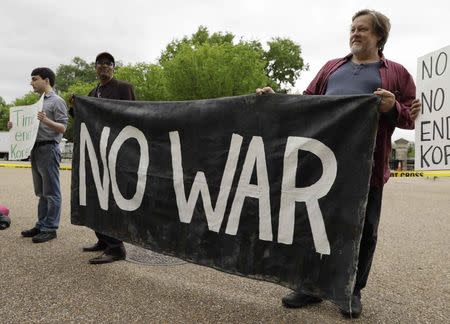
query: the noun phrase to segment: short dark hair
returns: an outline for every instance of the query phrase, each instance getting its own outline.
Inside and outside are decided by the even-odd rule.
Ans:
[[[377,11],[368,9],[357,11],[352,18],[352,22],[358,17],[368,15],[372,17],[373,29],[376,34],[381,38],[377,44],[379,51],[382,52],[387,41],[389,34],[391,26],[389,18],[383,14]]]
[[[55,73],[50,69],[46,67],[37,67],[39,68],[35,68],[31,73],[31,76],[39,76],[43,79],[47,79],[48,77],[50,84],[50,86],[53,87],[55,83]]]

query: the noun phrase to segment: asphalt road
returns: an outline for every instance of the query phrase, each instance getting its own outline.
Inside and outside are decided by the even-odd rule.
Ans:
[[[290,290],[273,284],[226,274],[216,270],[192,264],[150,266],[126,261],[105,265],[88,265],[87,260],[97,254],[81,252],[81,247],[96,240],[92,230],[70,224],[70,171],[62,171],[63,207],[61,226],[57,239],[43,244],[33,244],[31,240],[20,236],[20,231],[34,226],[37,200],[34,196],[30,169],[0,168],[0,202],[11,209],[12,227],[0,232],[0,323],[347,323],[333,303],[326,302],[304,309],[291,310],[282,308],[280,298]],[[379,233],[379,242],[368,286],[362,293],[363,313],[355,323],[448,323],[450,318],[450,178],[427,179],[423,178],[409,179],[394,178],[385,186],[383,210]]]

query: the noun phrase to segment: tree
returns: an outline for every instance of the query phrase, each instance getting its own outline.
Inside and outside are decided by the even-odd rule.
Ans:
[[[154,101],[160,101],[169,100],[166,88],[165,74],[161,66],[156,64],[136,63],[138,64],[119,67],[116,69],[115,76],[119,79],[127,81],[133,85],[134,87],[137,100]]]
[[[193,85],[198,88],[209,84],[202,83],[198,77],[194,77],[191,73],[211,73],[211,70],[207,71],[202,69],[210,69],[210,64],[214,64],[210,56],[204,55],[208,53],[214,55],[214,60],[219,60],[225,57],[229,62],[217,61],[219,70],[224,71],[224,64],[242,64],[245,60],[236,56],[242,55],[244,47],[246,51],[245,57],[255,59],[253,69],[261,69],[260,63],[264,62],[262,69],[266,76],[265,81],[256,86],[268,85],[277,90],[286,91],[294,85],[302,70],[307,70],[308,66],[304,64],[301,54],[301,49],[299,45],[286,38],[275,38],[268,42],[269,51],[265,51],[259,41],[245,41],[241,39],[236,45],[234,41],[234,35],[230,33],[214,33],[210,35],[206,27],[202,26],[189,38],[185,37],[180,40],[175,40],[168,44],[161,55],[159,62],[164,69],[176,66],[181,70],[177,72],[180,77],[178,81],[171,79],[175,76],[173,72],[166,77],[170,93],[174,93],[173,85],[181,80],[194,82]],[[233,83],[243,82],[249,86],[254,82],[249,82],[244,73],[236,73]],[[178,59],[185,62],[184,68],[181,64],[172,63]],[[235,90],[225,95],[243,94]],[[247,62],[243,65],[248,69],[251,62]],[[230,68],[235,72],[239,72],[238,69]],[[255,91],[249,88],[246,93]],[[261,77],[255,78],[261,83]],[[254,55],[248,55],[251,51]],[[177,85],[176,89],[182,88]],[[222,49],[220,54],[218,48]],[[184,85],[189,87],[189,83]],[[190,72],[191,76],[187,77]],[[244,75],[244,79],[240,78]]]
[[[415,155],[415,144],[414,142],[410,142],[408,143],[407,158],[410,159],[414,159]]]
[[[29,92],[21,97],[14,100],[12,104],[12,106],[21,106],[30,105],[35,103],[39,100],[40,96],[39,94],[32,91]]]
[[[286,89],[286,87],[293,86],[300,75],[301,70],[306,70],[310,67],[304,65],[303,59],[301,57],[301,50],[299,45],[288,39],[279,38],[275,38],[269,42],[268,41],[269,49],[265,54],[265,58],[268,62],[267,71],[268,76],[277,83],[278,87]]]
[[[176,55],[179,49],[184,46],[189,46],[194,49],[198,49],[198,48],[206,43],[213,44],[226,44],[224,43],[233,44],[234,35],[228,32],[224,34],[220,32],[213,33],[211,36],[207,28],[203,26],[199,26],[198,30],[189,38],[185,36],[180,40],[174,40],[169,43],[166,47],[165,51],[163,51],[159,60],[160,64],[173,59]]]
[[[55,87],[58,91],[62,92],[66,92],[72,84],[83,82],[84,83],[90,83],[96,81],[95,63],[88,63],[80,57],[74,57],[71,64],[66,65],[64,64],[59,65],[56,71],[56,78]]]
[[[170,60],[165,60],[161,64],[166,76],[167,91],[171,100],[188,100],[240,95],[253,92],[260,85],[268,84],[270,81],[265,72],[265,62],[260,53],[253,50],[252,46],[242,43],[235,45],[228,43],[216,44],[207,42],[195,49],[188,44],[184,44],[178,47],[175,56]]]
[[[301,54],[301,49],[299,45],[286,38],[275,38],[267,43],[267,52],[259,41],[246,41],[242,39],[236,42],[234,34],[227,32],[217,32],[210,34],[206,27],[201,26],[190,37],[186,36],[179,40],[173,40],[166,47],[156,64],[144,63],[130,64],[123,66],[120,62],[116,62],[116,78],[128,81],[134,86],[137,99],[150,101],[159,100],[182,100],[212,98],[245,94],[254,92],[255,88],[262,86],[269,85],[277,91],[286,91],[295,84],[302,70],[307,70],[308,66],[304,64]],[[57,70],[56,89],[64,96],[74,90],[70,87],[77,83],[76,89],[80,89],[81,84],[91,85],[95,80],[95,65],[75,56],[71,64],[59,66]]]
[[[96,81],[88,83],[83,82],[79,81],[76,83],[71,85],[66,92],[60,94],[62,98],[66,101],[68,108],[70,104],[70,99],[72,95],[87,96],[91,90],[95,87],[97,83]],[[73,142],[73,119],[70,115],[64,136],[69,142]]]
[[[60,93],[60,95],[68,104],[72,95],[87,96],[92,89],[96,87],[97,83],[96,81],[87,83],[79,81],[75,83],[70,85],[70,86],[66,92]]]
[[[6,103],[4,99],[0,96],[0,131],[8,130],[7,129],[7,123],[9,119],[9,107]]]

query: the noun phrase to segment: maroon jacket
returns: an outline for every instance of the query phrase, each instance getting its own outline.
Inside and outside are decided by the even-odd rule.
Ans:
[[[375,149],[373,158],[374,162],[372,167],[371,186],[382,187],[387,181],[390,175],[389,164],[389,158],[391,150],[391,137],[395,127],[407,129],[414,129],[414,122],[409,115],[412,102],[415,98],[416,90],[415,85],[412,77],[406,69],[401,65],[397,63],[386,59],[382,57],[380,66],[381,88],[385,89],[393,93],[396,98],[395,111],[380,114]],[[331,74],[352,57],[352,53],[345,57],[328,61],[321,69],[304,92],[305,95],[324,95],[326,92],[328,80]]]

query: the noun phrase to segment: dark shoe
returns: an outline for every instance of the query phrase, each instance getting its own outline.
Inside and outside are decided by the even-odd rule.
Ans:
[[[52,231],[50,232],[41,232],[33,237],[32,240],[33,243],[41,243],[49,241],[57,237],[56,231]]]
[[[40,229],[39,229],[35,227],[29,230],[25,230],[21,232],[21,235],[24,237],[33,237],[40,233]]]
[[[362,311],[362,306],[359,293],[355,295],[352,295],[351,303],[351,307],[349,308],[348,306],[344,308],[341,309],[341,313],[344,317],[351,318],[358,318],[360,315]]]
[[[322,302],[322,299],[317,297],[311,296],[302,293],[294,292],[289,293],[289,294],[282,298],[282,305],[288,308],[299,308],[312,304],[314,304]]]
[[[10,218],[7,215],[3,215],[0,211],[0,230],[3,230],[9,227],[11,222]]]
[[[84,247],[82,249],[83,252],[89,252],[102,251],[106,249],[106,244],[99,242],[98,242],[93,245]]]
[[[123,260],[125,259],[125,255],[112,255],[103,253],[103,254],[97,257],[90,259],[89,262],[91,264],[100,264],[111,263],[116,261]]]

